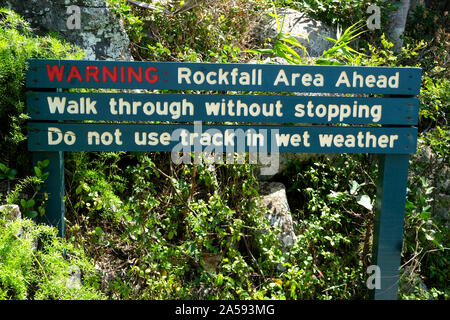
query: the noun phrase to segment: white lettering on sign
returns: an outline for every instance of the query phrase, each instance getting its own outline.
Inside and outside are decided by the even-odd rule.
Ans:
[[[166,116],[170,115],[172,119],[177,119],[181,116],[194,115],[194,105],[186,99],[179,101],[168,102],[166,101],[149,101],[144,103],[140,101],[135,100],[131,102],[125,100],[121,98],[117,101],[114,97],[109,100],[110,111],[112,115],[136,115],[140,113],[140,109],[145,115],[150,116],[156,114],[162,116]]]
[[[77,101],[73,100],[69,100],[66,107],[66,98],[54,97],[47,97],[48,106],[51,114],[55,114],[57,111],[60,115],[66,112],[70,114],[97,114],[96,105],[97,101],[91,101],[91,99],[82,97]]]
[[[171,140],[171,134],[168,132],[163,132],[160,134],[157,132],[135,132],[134,136],[135,138],[135,144],[138,145],[152,145],[154,146],[160,144],[165,145],[169,145]]]
[[[343,135],[341,134],[319,134],[319,141],[321,147],[336,147],[340,148],[344,146],[348,148],[352,148],[356,147],[361,148],[388,148],[393,149],[394,147],[395,141],[397,141],[399,137],[398,135],[381,135],[378,137],[374,135],[367,131],[365,135],[360,131],[356,136],[352,134]]]
[[[382,88],[399,88],[399,72],[396,72],[394,76],[388,77],[385,75],[380,75],[377,77],[374,75],[368,75],[365,77],[359,74],[355,71],[351,76],[351,82],[348,75],[346,71],[342,71],[340,74],[335,86],[339,87],[343,85],[349,88],[363,88],[364,86],[368,88],[375,88],[373,87]]]
[[[257,117],[261,115],[261,114],[266,117],[270,117],[276,115],[278,118],[283,116],[281,109],[283,105],[279,99],[276,103],[264,103],[260,104],[256,103],[247,104],[240,101],[242,100],[237,100],[236,103],[230,98],[227,103],[226,99],[222,99],[221,102],[205,102],[206,115],[210,116],[212,115],[216,116],[220,115],[225,116],[225,115],[232,116],[248,116]]]
[[[282,146],[286,147],[290,144],[295,147],[299,147],[302,140],[303,140],[303,145],[306,147],[310,147],[310,143],[309,141],[310,135],[308,131],[303,131],[303,135],[297,134],[299,133],[293,134],[282,134],[276,133],[275,136],[277,146]]]
[[[98,145],[102,144],[107,146],[112,144],[113,142],[118,145],[122,145],[123,143],[121,139],[122,133],[120,129],[116,129],[113,134],[110,132],[106,131],[101,134],[99,132],[95,131],[89,131],[87,137],[88,145]]]
[[[371,118],[374,123],[380,121],[382,114],[382,105],[372,105],[372,106],[360,104],[356,101],[354,101],[353,105],[343,104],[338,105],[334,104],[325,105],[323,104],[314,105],[311,100],[306,104],[297,104],[295,107],[295,116],[301,118],[306,116],[312,118],[317,117],[322,118],[326,117],[329,122],[334,119],[338,119],[341,122],[350,117],[355,118]]]
[[[226,71],[225,72],[223,68],[219,68],[217,72],[215,71],[211,71],[206,73],[202,71],[195,71],[193,74],[191,69],[187,67],[178,67],[178,84],[193,84],[201,85],[205,83],[205,82],[210,85],[257,85],[262,85],[262,69],[253,68],[250,72],[239,71],[239,68],[234,68],[230,71]]]
[[[337,100],[325,103],[318,100],[301,99],[301,104],[294,100],[271,99],[266,102],[264,98],[255,100],[243,96],[214,98],[210,100],[204,99],[197,101],[191,100],[189,96],[168,99],[163,95],[154,95],[149,98],[132,98],[128,96],[122,97],[116,95],[105,100],[96,100],[92,97],[86,96],[73,97],[47,96],[48,115],[65,115],[65,118],[70,118],[69,115],[97,115],[92,120],[100,119],[105,113],[109,120],[123,117],[125,121],[130,116],[138,116],[145,121],[157,116],[170,120],[179,120],[195,116],[209,118],[221,116],[228,117],[232,122],[232,117],[246,117],[249,121],[253,119],[258,120],[262,118],[276,118],[304,122],[315,121],[335,123],[376,123],[382,122],[384,105],[378,100],[363,102],[357,98],[341,103]]]
[[[275,80],[273,86],[277,86],[281,83],[287,86],[298,86],[299,84],[303,86],[308,87],[312,85],[318,87],[324,87],[324,76],[321,74],[314,74],[314,77],[309,73],[302,74],[298,73],[291,73],[290,77],[287,76],[284,69],[280,69]]]
[[[49,127],[48,130],[48,145],[59,145],[63,140],[65,144],[69,145],[73,145],[76,141],[76,136],[74,132],[72,131],[68,131],[64,133],[58,128],[54,127]]]

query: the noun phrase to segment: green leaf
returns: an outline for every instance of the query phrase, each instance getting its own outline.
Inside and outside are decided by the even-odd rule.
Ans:
[[[301,60],[301,58],[297,52],[287,45],[283,43],[280,42],[278,45],[279,45],[281,50],[282,50],[287,54],[289,54],[298,60]]]
[[[17,174],[17,170],[13,169],[11,169],[8,173],[8,179],[13,180],[16,174]]]
[[[434,237],[430,234],[426,233],[425,234],[425,238],[430,241],[435,241]]]
[[[432,241],[440,250],[444,250],[444,246],[435,239],[432,240]]]
[[[431,214],[431,213],[427,211],[423,211],[422,213],[421,211],[420,218],[421,218],[425,220],[428,220]]]
[[[223,282],[223,278],[224,279],[222,274],[220,272],[217,276],[216,280],[216,284],[217,286],[221,286]]]
[[[406,199],[405,207],[406,209],[411,211],[416,208],[415,204],[414,203],[407,200]]]
[[[29,199],[31,200],[26,201],[26,208],[29,208],[34,206],[35,204],[35,200],[33,199]]]
[[[357,203],[369,210],[372,210],[373,208],[370,197],[367,195],[359,195],[357,198]]]
[[[38,167],[34,167],[34,171],[35,171],[37,177],[40,178],[42,176],[42,172],[40,168]]]
[[[284,35],[278,40],[286,42],[292,45],[302,48],[304,48],[304,46],[294,37],[292,36],[288,36]]]
[[[95,234],[100,237],[102,237],[104,235],[104,231],[102,230],[103,229],[97,226],[95,229]]]
[[[40,167],[41,169],[45,168],[49,165],[50,161],[47,159],[46,159],[42,161]]]
[[[45,181],[48,177],[50,173],[49,172],[45,172],[42,176],[41,179]]]
[[[22,198],[20,202],[22,207],[25,209],[27,209],[33,207],[35,204],[35,200],[33,199],[28,200],[28,201]]]
[[[242,52],[252,53],[269,54],[273,54],[275,50],[267,48],[265,49],[259,49],[245,50]]]
[[[360,187],[359,183],[353,180],[351,181],[350,182],[350,193],[351,195],[356,194],[357,191]]]
[[[32,219],[38,216],[38,212],[33,210],[34,211],[28,211],[26,214],[27,217]]]
[[[318,58],[315,62],[316,65],[345,65],[345,63],[336,61],[331,59],[322,58]]]
[[[329,37],[323,36],[321,36],[321,37],[330,41],[334,43],[337,43],[337,40]]]

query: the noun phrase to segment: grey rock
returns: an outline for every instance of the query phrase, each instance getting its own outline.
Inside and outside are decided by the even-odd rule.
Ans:
[[[285,187],[281,182],[260,182],[261,205],[267,208],[266,216],[269,222],[270,226],[280,229],[279,240],[283,247],[288,248],[293,246],[297,239],[294,230],[294,225],[290,211],[289,205],[287,199]]]
[[[21,15],[30,22],[31,26],[35,29],[37,34],[45,34],[51,31],[58,32],[62,39],[74,44],[85,50],[85,59],[90,60],[112,60],[122,59],[131,60],[131,55],[128,48],[129,40],[123,26],[122,22],[113,15],[107,6],[105,0],[38,0],[25,1],[17,0],[0,0],[0,6],[7,7]],[[80,9],[80,29],[68,29],[67,22],[71,14],[67,14],[67,8],[72,5],[77,5]]]
[[[0,208],[0,212],[5,213],[8,220],[14,220],[21,219],[21,213],[20,209],[18,205],[1,205]]]
[[[313,19],[305,14],[290,8],[285,8],[278,11],[280,26],[284,16],[284,23],[282,29],[284,33],[289,32],[306,48],[307,52],[310,57],[320,57],[324,51],[332,47],[334,43],[322,37],[327,37],[336,38],[336,31],[333,27],[328,26],[321,22]],[[278,31],[276,22],[274,18],[267,15],[267,17],[261,20],[260,24],[255,29],[255,36],[262,44],[268,38],[275,40],[279,31]],[[295,48],[299,55],[304,56],[303,50],[299,48]]]
[[[14,221],[20,219],[22,219],[20,208],[18,205],[1,205],[0,208],[0,214],[6,214],[6,216],[7,220]],[[15,235],[19,238],[25,239],[31,236],[25,232],[24,232],[23,228],[19,228],[16,234]],[[32,238],[31,244],[31,248],[33,251],[37,249],[38,245],[38,239],[36,238]]]
[[[68,270],[70,274],[66,281],[66,287],[70,289],[81,289],[81,271],[79,267],[75,265],[72,265],[71,267],[70,265]]]

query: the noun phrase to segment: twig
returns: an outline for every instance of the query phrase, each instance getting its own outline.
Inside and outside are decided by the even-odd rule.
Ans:
[[[346,283],[342,284],[334,286],[328,288],[323,290],[322,292],[324,292],[338,288],[346,285]]]
[[[170,183],[172,188],[175,192],[178,197],[193,215],[197,218],[198,218],[198,213],[194,211],[180,194],[174,185],[172,181],[172,177],[171,177],[155,166],[153,167],[162,175],[169,180]]]
[[[155,10],[162,9],[164,13],[169,14],[171,12],[165,9],[159,8],[156,6],[152,4],[147,3],[133,0],[127,0],[128,3],[141,8],[151,10]]]
[[[251,252],[248,245],[246,240],[244,235],[244,237],[241,238],[244,240],[244,245],[245,243],[246,248],[252,259],[256,265],[262,277],[265,278],[264,274],[258,263],[256,259]]]
[[[193,169],[191,180],[191,186],[189,195],[188,200],[189,205],[194,195],[194,192],[196,184],[195,182],[196,178],[196,163],[194,158]],[[194,157],[198,156],[197,155],[196,152]]]
[[[200,5],[204,0],[187,0],[182,6],[174,11],[173,14],[180,14],[196,7]]]

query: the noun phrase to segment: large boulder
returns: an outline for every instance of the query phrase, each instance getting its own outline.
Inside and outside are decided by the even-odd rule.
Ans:
[[[336,38],[337,30],[298,11],[290,8],[282,8],[277,11],[280,27],[282,23],[282,32],[289,33],[297,39],[306,49],[308,56],[305,58],[314,58],[319,57],[327,50],[333,46],[332,42],[323,37]],[[264,181],[272,179],[275,175],[284,171],[291,161],[306,161],[318,155],[314,154],[306,154],[280,153],[278,166],[271,166],[276,168],[275,172],[266,171],[266,173],[258,172],[258,179]],[[259,44],[260,48],[268,37],[274,42],[279,32],[275,19],[268,15],[261,19],[258,25],[254,28],[255,39]],[[284,59],[277,57],[267,58],[266,62],[274,64],[288,64]],[[304,56],[303,50],[299,48],[293,47],[300,56]],[[302,93],[302,95],[318,95],[313,93]]]
[[[128,48],[129,42],[128,37],[120,20],[113,15],[108,8],[105,0],[31,0],[27,1],[19,0],[0,0],[0,6],[9,8],[27,19],[38,34],[44,34],[53,31],[59,33],[62,39],[74,44],[85,50],[85,59],[92,60],[131,59],[131,55]],[[79,8],[79,25],[76,24],[74,18],[78,12],[67,9],[72,6],[77,6],[76,11]]]
[[[324,38],[325,37],[336,38],[336,31],[333,27],[328,26],[321,22],[312,18],[305,14],[290,8],[282,8],[277,13],[279,18],[280,28],[284,18],[284,22],[282,26],[282,32],[289,33],[297,39],[306,49],[309,57],[317,57],[321,56],[323,52],[334,46],[332,42]],[[275,40],[279,31],[275,19],[267,14],[267,17],[263,18],[260,23],[255,29],[255,36],[258,41],[262,43],[268,38],[272,39],[272,43]],[[305,54],[302,49],[293,47],[301,56]]]
[[[259,191],[261,195],[261,205],[267,208],[266,216],[271,226],[280,230],[278,238],[283,248],[289,248],[293,246],[297,239],[294,230],[294,224],[290,212],[290,208],[287,199],[285,187],[281,182],[261,182]]]

